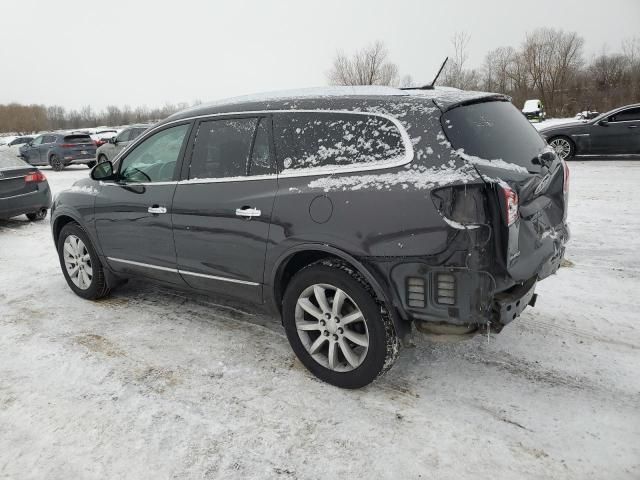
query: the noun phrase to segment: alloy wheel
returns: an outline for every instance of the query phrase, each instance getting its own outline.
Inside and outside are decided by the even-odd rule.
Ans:
[[[316,284],[308,287],[300,295],[296,303],[295,316],[296,327],[300,340],[307,351],[316,362],[333,371],[344,372],[354,370],[365,360],[369,347],[369,335],[365,319],[361,310],[346,292],[337,287],[327,284]]]
[[[556,138],[550,142],[550,146],[554,149],[557,155],[562,159],[566,159],[569,155],[571,151],[571,145],[567,139],[561,138]]]
[[[93,274],[90,255],[85,245],[81,239],[74,235],[70,235],[65,238],[63,249],[63,254],[65,266],[68,275],[76,287],[82,290],[88,289],[91,285]]]

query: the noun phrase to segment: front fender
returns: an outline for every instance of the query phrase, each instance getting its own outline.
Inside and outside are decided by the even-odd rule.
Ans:
[[[60,191],[55,197],[51,210],[51,225],[54,244],[57,240],[57,237],[62,227],[71,220],[78,223],[88,234],[94,247],[101,257],[102,253],[96,234],[94,218],[94,212],[95,196],[80,187],[74,191],[72,186],[72,189]]]

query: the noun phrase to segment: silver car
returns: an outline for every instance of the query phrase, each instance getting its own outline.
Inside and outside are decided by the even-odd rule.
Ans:
[[[151,126],[151,124],[139,124],[130,126],[124,129],[116,136],[110,139],[97,149],[96,156],[98,163],[101,163],[107,161],[111,161],[134,140],[141,134]]]

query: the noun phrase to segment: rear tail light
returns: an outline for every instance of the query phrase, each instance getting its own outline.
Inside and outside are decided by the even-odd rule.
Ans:
[[[34,172],[32,172],[28,174],[24,177],[25,179],[25,183],[37,183],[46,181],[46,177],[45,176],[42,172],[38,171]]]
[[[502,185],[501,187],[504,198],[505,212],[505,217],[507,225],[510,226],[518,220],[519,216],[519,203],[518,194],[512,189],[506,185]]]
[[[436,279],[436,300],[438,304],[454,305],[456,300],[456,287],[455,276],[451,274],[438,273]]]
[[[60,145],[62,146],[60,147],[65,148],[71,148],[76,146],[76,144],[65,143]]]
[[[569,168],[566,161],[562,160],[563,167],[563,171],[564,175],[563,182],[563,193],[566,194],[569,192],[569,181],[570,173]]]

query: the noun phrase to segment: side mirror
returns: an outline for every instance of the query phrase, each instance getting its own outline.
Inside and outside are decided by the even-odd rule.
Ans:
[[[92,179],[97,181],[113,179],[114,177],[113,164],[109,161],[104,161],[106,162],[98,163],[91,171],[90,176]]]
[[[110,143],[114,144],[114,145],[118,143],[117,137],[113,137],[110,140],[109,139]]]
[[[608,126],[609,122],[607,121],[609,120],[603,119],[598,122],[598,125],[603,126]]]

